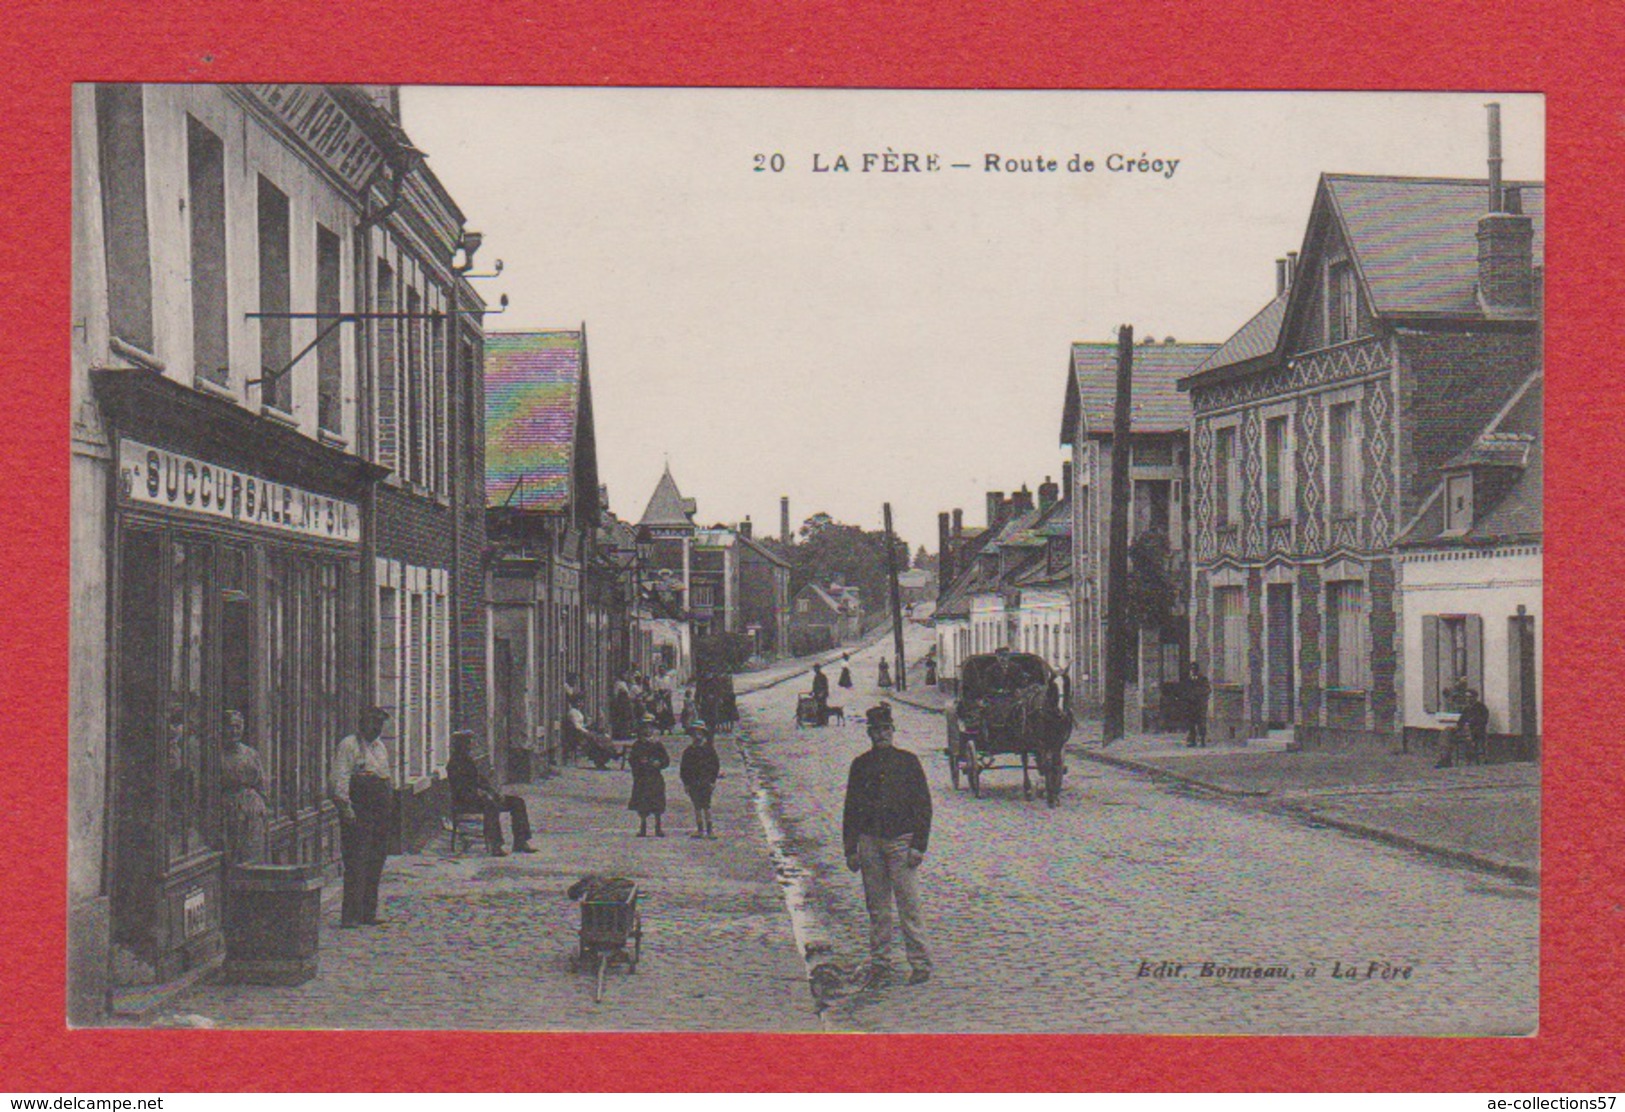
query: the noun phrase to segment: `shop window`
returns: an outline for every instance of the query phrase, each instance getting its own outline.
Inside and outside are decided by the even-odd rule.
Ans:
[[[289,205],[287,196],[263,176],[258,178],[258,261],[260,313],[285,314],[291,311],[291,256]],[[261,400],[265,405],[291,415],[293,408],[293,373],[289,366],[292,355],[292,321],[285,316],[260,317]]]
[[[195,376],[225,387],[229,382],[225,172],[223,144],[215,134],[188,115],[188,179],[190,235],[190,284],[192,303],[193,365]]]
[[[96,86],[95,95],[109,322],[112,337],[143,353],[153,353],[152,284],[146,192],[143,90],[136,84],[105,84]]]
[[[1213,680],[1218,683],[1241,684],[1245,682],[1247,671],[1247,641],[1246,598],[1244,588],[1237,586],[1216,588],[1213,602],[1214,624]]]
[[[316,231],[316,311],[322,315],[315,322],[318,333],[325,332],[315,352],[317,370],[319,428],[337,435],[343,434],[342,401],[342,326],[332,316],[341,312],[341,242],[338,235],[318,224]]]
[[[214,839],[208,835],[217,827],[214,747],[208,743],[222,726],[207,694],[208,598],[212,583],[211,552],[206,544],[178,542],[172,546],[171,562],[169,702],[166,773],[166,802],[167,859],[172,865],[211,848]]]
[[[1340,580],[1327,583],[1326,592],[1327,682],[1329,687],[1364,691],[1369,686],[1369,662],[1367,650],[1367,623],[1365,609],[1365,584],[1358,580]]]

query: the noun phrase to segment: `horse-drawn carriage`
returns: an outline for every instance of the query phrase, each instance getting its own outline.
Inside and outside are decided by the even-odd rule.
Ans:
[[[964,779],[975,796],[980,797],[982,774],[997,768],[1022,768],[1024,796],[1032,799],[1033,789],[1030,773],[1035,770],[1043,781],[1046,800],[1052,808],[1058,804],[1064,773],[1063,747],[1074,728],[1062,675],[1054,671],[1038,655],[1005,651],[969,657],[961,666],[959,696],[947,714],[947,756],[952,784],[957,791]],[[998,763],[998,757],[1019,757],[1021,763]]]

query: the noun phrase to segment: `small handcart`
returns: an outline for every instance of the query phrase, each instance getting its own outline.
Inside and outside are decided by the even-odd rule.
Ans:
[[[641,918],[638,907],[638,888],[634,882],[620,878],[596,878],[591,878],[580,893],[572,888],[571,897],[579,896],[581,916],[578,950],[572,961],[572,969],[577,972],[585,968],[594,968],[596,977],[594,996],[595,1002],[602,1001],[607,968],[613,964],[625,964],[634,975],[641,955]]]

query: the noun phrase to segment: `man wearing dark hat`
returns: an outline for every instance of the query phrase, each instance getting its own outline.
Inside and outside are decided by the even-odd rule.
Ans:
[[[339,809],[343,874],[343,899],[340,925],[346,928],[377,923],[378,884],[386,855],[387,840],[395,803],[388,750],[380,736],[389,712],[375,706],[362,711],[359,731],[344,738],[338,745],[333,761],[330,792]]]
[[[890,704],[880,703],[865,716],[872,749],[856,757],[850,766],[843,820],[843,839],[847,865],[851,871],[861,871],[870,923],[872,965],[877,981],[889,970],[889,952],[893,936],[893,908],[902,930],[905,948],[912,971],[909,984],[921,984],[930,978],[931,961],[923,937],[923,921],[917,886],[917,870],[927,850],[932,818],[932,802],[924,771],[917,755],[893,746],[894,726]]]
[[[494,857],[507,856],[503,846],[501,815],[507,812],[511,817],[514,853],[535,853],[530,843],[531,830],[526,803],[521,797],[501,794],[494,788],[473,758],[471,751],[475,733],[466,729],[453,732],[451,736],[451,754],[446,770],[454,808],[457,813],[480,812],[484,815],[484,833],[490,855]]]

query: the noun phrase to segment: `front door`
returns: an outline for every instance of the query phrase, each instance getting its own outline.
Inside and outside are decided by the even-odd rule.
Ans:
[[[1292,725],[1294,713],[1293,587],[1289,584],[1272,584],[1267,587],[1267,644],[1268,672],[1266,690],[1266,721],[1271,730]]]

